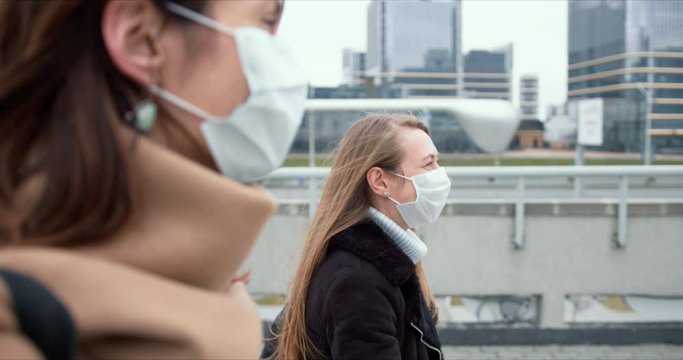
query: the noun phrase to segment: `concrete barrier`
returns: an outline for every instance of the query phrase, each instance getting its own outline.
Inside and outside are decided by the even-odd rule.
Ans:
[[[569,326],[564,320],[565,297],[572,294],[627,294],[683,296],[683,204],[664,200],[629,201],[628,247],[615,247],[618,202],[605,201],[538,202],[525,204],[524,248],[514,249],[510,240],[514,233],[515,204],[510,202],[488,203],[450,203],[436,224],[420,229],[420,234],[430,249],[424,263],[433,292],[438,295],[535,295],[541,300],[539,323],[540,328],[563,328]],[[277,214],[269,223],[244,267],[252,270],[250,292],[257,294],[281,294],[285,292],[298,258],[300,244],[307,228],[306,204],[301,203],[281,204]]]

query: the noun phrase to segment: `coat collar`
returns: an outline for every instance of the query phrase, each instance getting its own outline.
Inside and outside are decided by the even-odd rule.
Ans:
[[[424,340],[433,345],[440,348],[439,337],[427,305],[423,297],[415,271],[415,265],[405,253],[397,247],[384,231],[371,220],[367,219],[339,233],[331,238],[330,243],[331,248],[338,248],[349,252],[370,263],[378,269],[388,281],[395,285],[400,286],[408,304],[414,304],[408,307],[406,316],[417,325],[424,334]]]
[[[350,252],[375,266],[385,277],[389,281],[395,285],[400,285],[408,281],[415,272],[415,265],[393,242],[384,231],[370,220],[368,219],[339,233],[332,237],[330,245]]]

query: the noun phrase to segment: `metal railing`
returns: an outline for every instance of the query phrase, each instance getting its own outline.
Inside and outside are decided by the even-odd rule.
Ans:
[[[315,211],[318,199],[318,181],[329,175],[330,168],[315,167],[315,125],[318,113],[353,111],[438,111],[450,114],[461,126],[478,147],[488,152],[501,152],[507,147],[519,123],[519,115],[510,102],[500,100],[451,98],[453,99],[426,98],[428,99],[308,99],[305,106],[309,116],[309,168],[279,168],[266,179],[308,179],[308,204],[309,216]],[[627,237],[629,190],[629,179],[636,177],[683,177],[683,166],[582,166],[504,167],[446,167],[447,173],[453,179],[482,178],[515,179],[515,195],[509,200],[515,203],[515,227],[512,242],[514,248],[521,249],[524,245],[524,228],[526,195],[527,185],[531,179],[569,177],[574,179],[574,198],[581,198],[583,189],[582,179],[602,177],[610,177],[618,180],[618,226],[615,241],[618,248],[626,247]]]
[[[512,244],[515,249],[523,249],[524,241],[525,205],[528,199],[525,194],[527,190],[528,183],[541,179],[550,178],[571,178],[576,180],[595,178],[612,178],[614,186],[618,189],[618,194],[615,200],[617,204],[617,229],[615,243],[618,248],[625,248],[628,238],[627,229],[628,223],[629,183],[630,179],[643,177],[654,178],[670,177],[683,180],[683,166],[667,165],[669,166],[554,166],[532,167],[446,167],[446,172],[452,180],[479,178],[496,179],[512,179],[515,183],[515,191],[513,197],[509,199],[503,199],[514,203],[515,208],[514,231],[512,239]],[[330,168],[324,167],[287,167],[276,170],[266,180],[281,179],[308,179],[310,184],[316,184],[316,187],[309,187],[308,202],[309,215],[315,210],[318,199],[318,193],[317,182],[330,174]],[[580,196],[583,189],[579,188],[576,194]],[[576,181],[581,187],[582,181]]]

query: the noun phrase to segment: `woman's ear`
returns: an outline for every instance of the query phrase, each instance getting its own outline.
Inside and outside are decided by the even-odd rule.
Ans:
[[[133,81],[145,87],[152,85],[154,80],[154,74],[158,72],[164,56],[160,50],[158,35],[163,25],[163,18],[156,6],[150,0],[133,0],[131,1],[107,1],[103,11],[101,29],[105,46],[110,58],[117,70]]]
[[[376,166],[369,169],[366,174],[366,180],[372,192],[373,193],[380,196],[385,196],[385,194],[389,192],[388,184],[386,181],[385,172],[379,167]]]

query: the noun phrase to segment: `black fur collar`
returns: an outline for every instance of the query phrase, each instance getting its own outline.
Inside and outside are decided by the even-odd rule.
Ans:
[[[400,285],[406,282],[415,272],[415,265],[405,253],[397,247],[384,231],[368,219],[343,231],[332,238],[330,245],[350,252],[373,265],[394,285]]]
[[[336,235],[331,239],[330,246],[348,251],[373,265],[384,275],[387,280],[396,286],[400,286],[408,304],[414,304],[407,308],[407,318],[412,319],[424,334],[424,339],[432,345],[440,348],[439,336],[427,305],[424,300],[415,271],[415,264],[394,243],[384,231],[369,219],[347,229]]]

